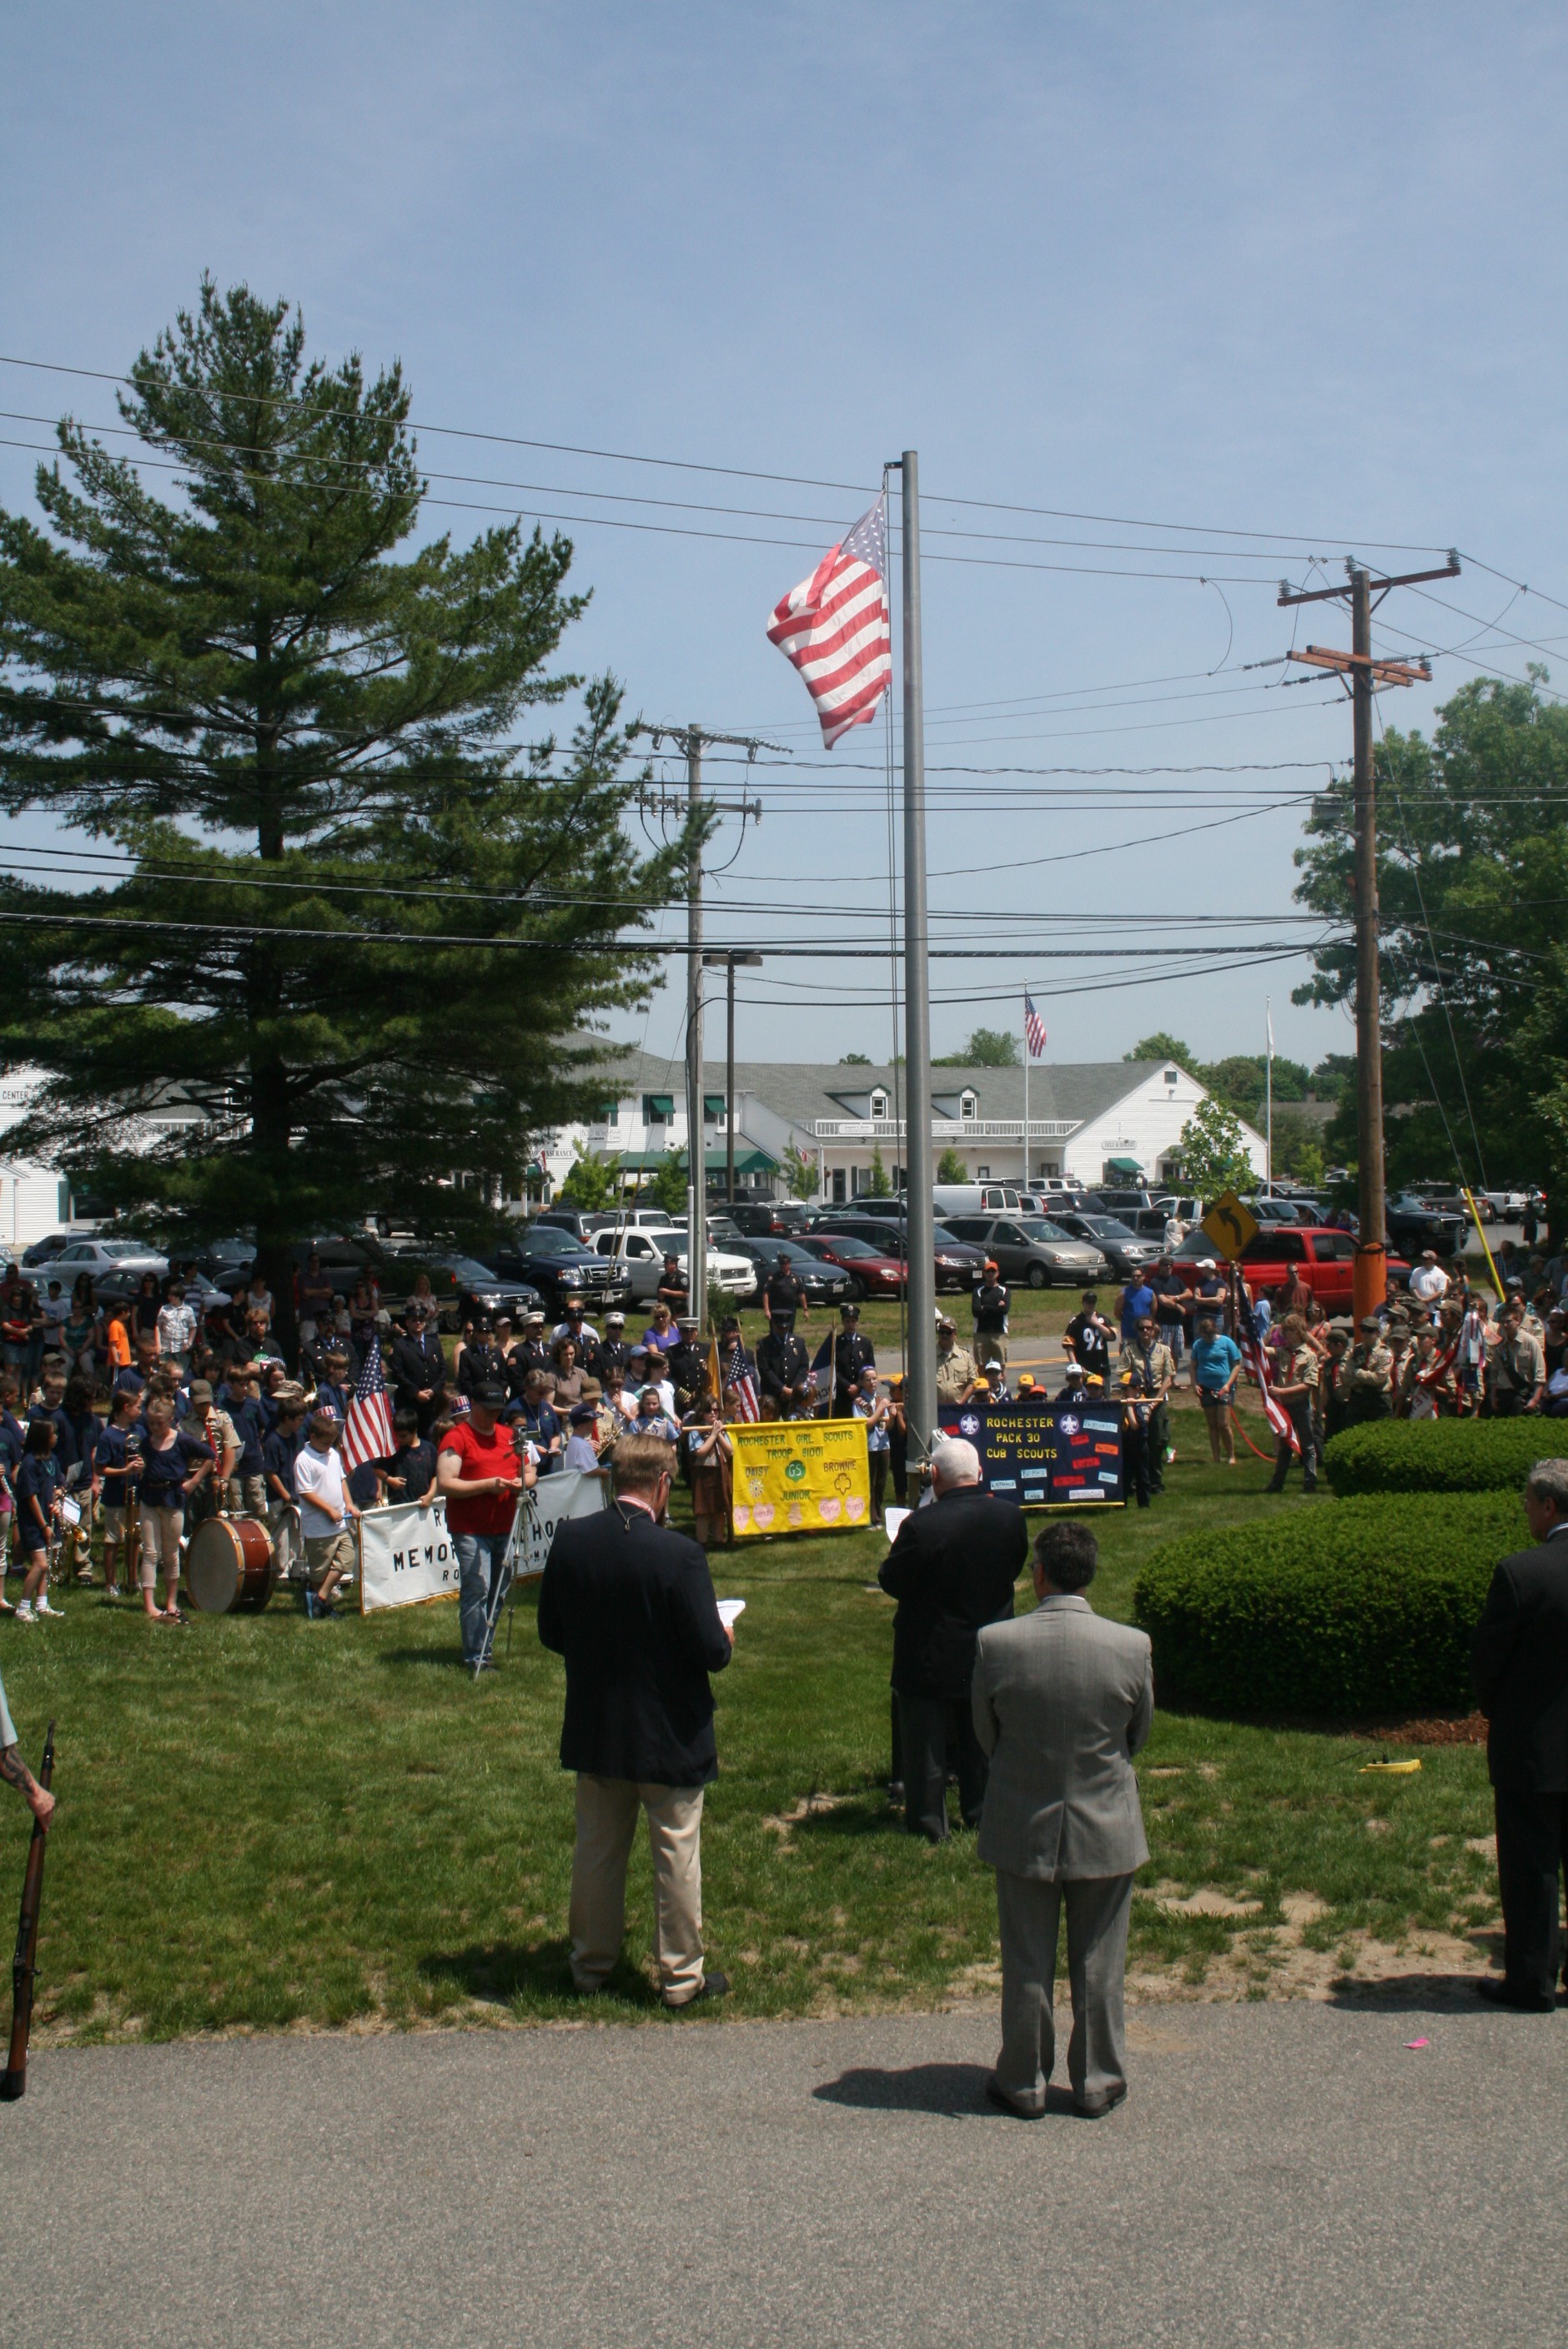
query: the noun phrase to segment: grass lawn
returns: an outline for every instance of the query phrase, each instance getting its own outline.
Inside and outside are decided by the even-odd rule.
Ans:
[[[37,2026],[42,2038],[162,2037],[207,2030],[572,2016],[563,1932],[573,1834],[572,1783],[556,1765],[562,1667],[536,1643],[531,1599],[520,1600],[500,1671],[475,1688],[457,1666],[453,1606],[307,1625],[281,1595],[263,1618],[195,1619],[191,1630],[159,1629],[96,1591],[66,1595],[67,1621],[25,1630],[0,1623],[0,1660],[26,1752],[36,1762],[46,1717],[57,1716],[59,1813],[46,1885]],[[733,1974],[732,2014],[789,2014],[880,2003],[931,2004],[995,1979],[993,1886],[963,1833],[937,1850],[903,1836],[886,1801],[891,1605],[872,1587],[882,1538],[870,1534],[755,1544],[715,1561],[717,1588],[748,1599],[733,1666],[717,1682],[722,1776],[709,1795],[704,1840],[709,1954]],[[1377,1749],[1346,1735],[1161,1713],[1140,1768],[1153,1856],[1134,1913],[1134,1970],[1151,1989],[1261,1995],[1346,1971],[1418,1969],[1420,1947],[1477,1961],[1462,1937],[1494,1915],[1484,1756],[1471,1745],[1428,1748],[1413,1778],[1359,1775]],[[1333,1501],[1268,1500],[1261,1464],[1216,1472],[1184,1451],[1161,1506],[1105,1518],[1096,1604],[1126,1615],[1139,1557],[1168,1535]],[[625,2018],[655,2011],[641,1961],[648,1933],[648,1864],[638,1850],[622,1972],[594,2015]],[[12,1798],[0,1810],[1,1928],[20,1883],[26,1816]]]

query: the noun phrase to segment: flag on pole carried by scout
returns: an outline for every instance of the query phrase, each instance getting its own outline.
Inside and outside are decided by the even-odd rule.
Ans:
[[[1294,1420],[1274,1395],[1271,1389],[1265,1351],[1257,1338],[1252,1316],[1243,1304],[1238,1318],[1238,1342],[1244,1368],[1258,1386],[1265,1417],[1274,1435],[1288,1442],[1293,1451],[1299,1454],[1301,1447]]]
[[[886,587],[885,526],[882,503],[879,499],[820,562],[814,573],[780,600],[772,614],[766,634],[799,670],[816,707],[825,746],[830,748],[846,732],[872,719],[892,678],[890,613]]]

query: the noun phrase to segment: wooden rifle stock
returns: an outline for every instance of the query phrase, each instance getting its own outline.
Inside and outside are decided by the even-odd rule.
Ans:
[[[15,2101],[25,2095],[46,1831],[35,1818],[26,1860],[13,1971],[13,2013],[6,2070],[0,2076],[0,2101]],[[53,1769],[55,1723],[49,1723],[38,1783],[49,1791]]]

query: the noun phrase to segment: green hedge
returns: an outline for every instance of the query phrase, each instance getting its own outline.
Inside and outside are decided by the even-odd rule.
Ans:
[[[1470,1702],[1469,1643],[1497,1559],[1531,1540],[1517,1498],[1490,1494],[1466,1496],[1369,1497],[1297,1510],[1265,1526],[1188,1536],[1154,1552],[1138,1577],[1134,1596],[1138,1619],[1151,1633],[1159,1695],[1243,1713],[1360,1715],[1440,1709]]]
[[[1519,1495],[1529,1468],[1543,1456],[1568,1455],[1568,1423],[1532,1417],[1526,1419],[1379,1421],[1347,1429],[1332,1438],[1325,1453],[1325,1472],[1336,1496],[1372,1494],[1443,1494],[1506,1491]]]

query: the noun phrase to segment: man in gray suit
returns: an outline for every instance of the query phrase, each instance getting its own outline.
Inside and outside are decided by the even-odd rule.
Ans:
[[[1039,1606],[1026,1617],[990,1624],[979,1631],[972,1694],[975,1731],[991,1763],[977,1847],[979,1858],[995,1868],[1003,1973],[1003,2044],[986,2095],[994,2104],[1023,2118],[1041,2116],[1055,2057],[1053,1993],[1058,1920],[1065,1901],[1072,2023],[1067,2066],[1076,2111],[1090,2118],[1108,2112],[1126,2097],[1123,1990],[1133,1872],[1148,1857],[1132,1758],[1149,1740],[1153,1711],[1150,1641],[1144,1632],[1099,1618],[1082,1595],[1096,1572],[1097,1542],[1086,1525],[1064,1520],[1048,1524],[1037,1540],[1032,1574]]]

